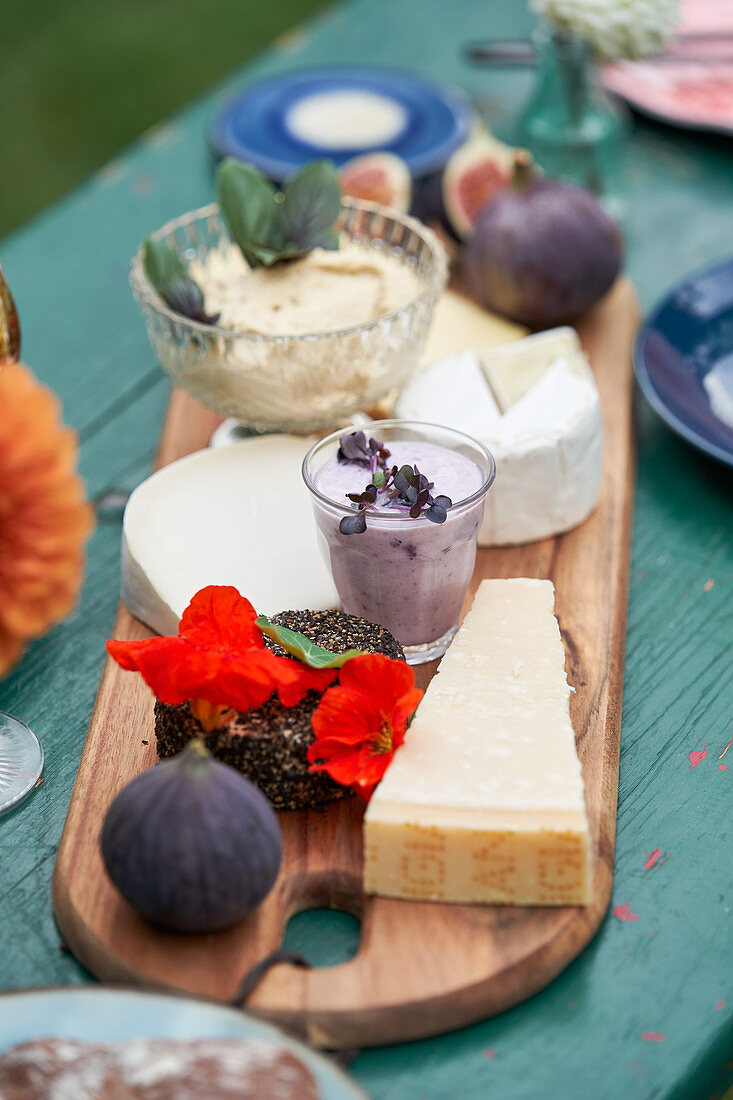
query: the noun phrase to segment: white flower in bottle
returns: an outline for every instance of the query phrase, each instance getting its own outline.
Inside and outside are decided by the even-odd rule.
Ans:
[[[609,61],[643,57],[660,51],[672,34],[677,17],[677,0],[531,0],[532,9],[545,19],[552,29],[560,33],[574,33],[587,41],[601,59]]]

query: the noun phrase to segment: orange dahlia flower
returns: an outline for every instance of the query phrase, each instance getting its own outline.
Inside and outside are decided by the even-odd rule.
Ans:
[[[61,425],[59,399],[36,379],[28,367],[9,359],[0,359],[0,677],[19,659],[28,640],[43,633],[73,608],[81,584],[84,559],[82,547],[93,526],[93,513],[84,496],[83,485],[76,472],[77,439],[74,431]]]

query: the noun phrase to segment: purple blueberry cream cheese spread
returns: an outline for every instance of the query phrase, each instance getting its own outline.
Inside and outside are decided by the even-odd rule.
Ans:
[[[466,437],[460,437],[479,448],[477,456],[484,468],[461,450],[445,444],[453,433],[446,429],[435,428],[436,442],[428,438],[399,438],[397,421],[388,438],[367,436],[363,431],[341,434],[331,455],[312,476],[313,498],[317,525],[326,546],[334,579],[344,611],[383,625],[405,646],[432,650],[415,660],[428,660],[446,648],[455,629],[475,562],[477,533],[482,519],[485,494],[493,477],[493,461],[482,446]],[[445,640],[435,653],[433,644]],[[404,433],[429,435],[429,424],[423,433]]]

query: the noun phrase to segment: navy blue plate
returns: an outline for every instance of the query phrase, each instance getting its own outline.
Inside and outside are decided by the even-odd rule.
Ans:
[[[210,136],[212,146],[219,156],[231,155],[254,164],[271,179],[280,181],[306,161],[327,156],[338,165],[353,157],[378,148],[393,152],[406,161],[414,178],[418,178],[439,170],[454,150],[466,140],[476,116],[470,101],[462,91],[435,83],[416,74],[385,68],[365,67],[324,67],[296,70],[267,78],[247,86],[224,107],[215,119]],[[304,140],[289,128],[289,122],[300,103],[307,98],[337,92],[356,93],[365,92],[392,106],[396,122],[389,141],[362,145],[355,139],[345,147],[320,145]]]
[[[651,405],[672,429],[689,442],[717,460],[733,467],[733,424],[729,424],[713,411],[705,381],[715,377],[721,380],[733,399],[733,259],[729,259],[687,278],[673,289],[650,313],[637,336],[634,353],[634,369],[641,388]]]

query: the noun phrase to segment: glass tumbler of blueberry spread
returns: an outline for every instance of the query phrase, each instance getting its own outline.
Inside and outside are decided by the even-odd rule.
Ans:
[[[408,662],[416,665],[443,655],[456,631],[462,604],[474,569],[478,533],[483,516],[485,497],[495,478],[494,458],[483,444],[464,433],[434,424],[403,420],[385,420],[370,422],[364,430],[338,430],[319,442],[306,454],[302,473],[312,499],[319,533],[344,610],[386,627],[402,643]]]

